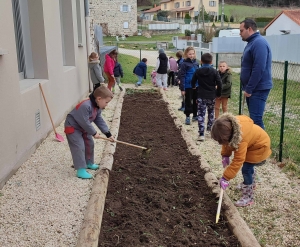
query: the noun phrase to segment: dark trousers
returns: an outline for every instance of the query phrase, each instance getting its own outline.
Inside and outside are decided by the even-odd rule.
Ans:
[[[93,90],[94,92],[96,88],[100,87],[100,83],[96,83],[98,84],[94,84],[94,86]]]
[[[174,71],[170,71],[168,75],[168,86],[170,86],[171,82],[174,87],[175,83],[175,72]]]
[[[197,116],[197,89],[187,88],[189,89],[185,89],[185,109],[184,113],[188,118],[192,112],[194,118],[195,117]]]

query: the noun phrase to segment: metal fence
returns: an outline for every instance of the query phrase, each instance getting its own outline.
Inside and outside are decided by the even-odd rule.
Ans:
[[[272,66],[273,88],[271,91],[267,101],[264,117],[264,122],[267,133],[270,135],[272,144],[273,156],[275,159],[281,161],[290,160],[300,165],[300,153],[298,149],[300,145],[300,111],[298,110],[300,103],[300,63],[293,63],[286,61],[273,61]],[[151,47],[147,50],[143,50],[137,45],[132,44],[133,49],[126,49],[119,46],[119,53],[123,56],[134,56],[138,61],[144,57],[148,58],[148,65],[155,67],[158,55],[158,51],[155,46]],[[230,110],[234,114],[241,114],[241,101],[242,95],[240,88],[239,76],[236,73],[235,78],[233,94],[231,101],[232,106]],[[240,64],[242,54],[214,54],[214,66],[217,67],[219,61],[226,61],[230,65],[231,63]],[[245,106],[244,114],[248,115],[248,111]],[[175,56],[175,50],[167,55],[171,55]],[[236,68],[235,71],[238,72],[240,68]],[[131,69],[128,73],[132,73]]]

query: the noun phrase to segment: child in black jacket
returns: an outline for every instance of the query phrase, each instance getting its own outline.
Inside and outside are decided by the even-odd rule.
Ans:
[[[123,70],[121,65],[116,59],[114,70],[113,69],[115,79],[117,84],[117,85],[122,86],[120,85],[121,83],[121,78],[123,78]],[[112,89],[112,92],[115,92],[115,84]]]
[[[194,74],[191,82],[192,88],[196,88],[196,83],[198,80],[197,102],[198,116],[199,136],[198,141],[205,141],[204,133],[205,127],[205,118],[206,110],[207,108],[208,114],[207,131],[211,131],[211,127],[214,121],[214,113],[215,101],[216,97],[220,97],[222,89],[222,82],[218,71],[211,66],[212,62],[212,54],[206,53],[201,56],[202,67],[196,70]]]

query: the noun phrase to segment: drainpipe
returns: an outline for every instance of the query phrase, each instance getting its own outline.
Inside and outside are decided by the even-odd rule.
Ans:
[[[85,23],[86,37],[86,42],[87,56],[88,58],[91,52],[90,41],[90,23],[89,8],[89,4],[88,0],[84,0],[85,19]],[[90,76],[89,69],[88,70],[88,79],[89,89],[90,93],[92,91],[91,86]]]

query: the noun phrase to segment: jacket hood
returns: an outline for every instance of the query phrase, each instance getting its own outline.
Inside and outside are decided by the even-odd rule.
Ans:
[[[93,106],[99,109],[99,107],[96,102],[95,99],[94,94],[93,96],[93,91],[89,96],[90,101],[92,102]]]
[[[208,67],[201,67],[198,71],[198,75],[203,76],[208,76],[212,74],[215,74],[215,70],[211,67],[210,66]]]
[[[90,61],[88,64],[88,67],[91,68],[92,68],[96,65],[101,63],[100,62],[99,60],[92,60],[94,61]]]
[[[226,116],[229,121],[231,121],[232,125],[233,131],[232,137],[228,145],[235,149],[238,149],[239,145],[242,140],[242,133],[241,128],[239,122],[239,121],[233,114],[229,113],[225,113],[221,115],[224,116]]]
[[[168,59],[165,53],[160,53],[159,55],[159,59],[163,60],[167,60]]]

